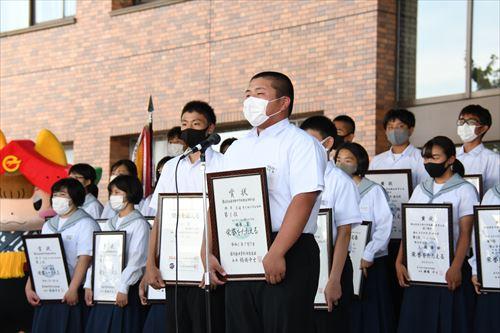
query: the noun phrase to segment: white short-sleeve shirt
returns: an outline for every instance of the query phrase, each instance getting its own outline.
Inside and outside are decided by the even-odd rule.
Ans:
[[[467,153],[464,152],[463,146],[457,149],[456,157],[461,161],[464,166],[466,175],[473,174],[481,174],[483,178],[484,191],[486,192],[496,184],[500,182],[500,154],[488,149],[482,144],[480,144],[472,150]]]
[[[369,170],[402,169],[411,169],[412,173],[412,184],[414,188],[424,180],[430,177],[425,169],[423,159],[421,155],[421,150],[416,148],[411,144],[400,154],[394,154],[391,149],[375,156],[370,163]]]
[[[356,185],[350,176],[334,165],[333,161],[328,161],[327,164],[325,174],[325,187],[321,197],[321,208],[332,208],[333,212],[332,239],[334,245],[337,237],[337,227],[350,224],[358,224],[362,222],[362,219],[359,207],[360,198],[358,190]]]
[[[324,187],[324,175],[326,163],[326,154],[319,141],[289,122],[287,118],[258,133],[257,128],[253,128],[246,136],[234,142],[225,153],[220,171],[236,170],[262,167],[266,168],[272,226],[273,233],[279,231],[286,212],[294,196],[301,193],[322,191]],[[320,206],[320,197],[319,195],[303,232],[314,234],[316,230],[317,216]]]
[[[72,277],[77,263],[78,257],[84,255],[92,256],[93,250],[93,231],[101,231],[96,221],[88,217],[86,217],[81,219],[74,225],[60,232],[62,238],[70,275]],[[42,228],[42,234],[51,234],[53,233],[46,222]],[[59,223],[59,231],[64,225],[64,223]]]
[[[88,214],[93,218],[96,219],[100,218],[101,215],[103,211],[103,206],[92,194],[88,193],[87,193],[85,197],[85,199],[84,203],[81,208]]]

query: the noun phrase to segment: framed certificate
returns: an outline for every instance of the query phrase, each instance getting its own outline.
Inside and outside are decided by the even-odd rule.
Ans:
[[[454,254],[452,216],[452,204],[402,204],[403,226],[403,237],[402,241],[404,258],[410,279],[410,284],[416,284],[440,286],[447,286],[445,275],[452,262]]]
[[[109,220],[107,219],[96,219],[96,223],[97,222],[99,226],[101,231],[112,231],[109,227],[107,221]]]
[[[314,236],[318,244],[320,252],[320,270],[318,287],[315,298],[314,305],[315,309],[328,309],[328,305],[325,301],[324,290],[328,281],[332,263],[333,249],[332,231],[333,215],[331,207],[330,209],[321,209],[318,215],[317,222],[317,230]]]
[[[125,265],[125,261],[126,231],[109,231],[107,232],[94,232],[93,245],[92,283],[93,297],[93,301],[97,303],[110,304],[115,303],[122,272]]]
[[[144,217],[148,223],[150,227],[150,229],[152,229],[154,224],[155,216],[144,216]]]
[[[24,249],[30,270],[30,275],[32,287],[42,302],[50,302],[55,301],[60,302],[69,288],[70,278],[62,239],[60,234],[44,234],[40,235],[22,235],[24,245]]]
[[[165,288],[162,288],[158,290],[148,285],[146,295],[148,304],[159,303],[165,303],[166,301],[166,297]]]
[[[480,200],[483,196],[483,178],[481,174],[472,174],[470,175],[465,175],[463,178],[470,183],[475,187],[479,195]]]
[[[210,205],[210,211],[214,253],[227,273],[227,280],[265,280],[265,274],[262,261],[270,246],[270,216],[266,172],[264,168],[241,170],[207,174]]]
[[[474,206],[474,211],[475,219],[474,223],[475,245],[475,250],[477,266],[478,280],[481,285],[481,290],[487,292],[500,292],[500,206]]]
[[[389,203],[393,216],[393,224],[391,234],[391,239],[401,239],[402,235],[402,228],[401,223],[402,219],[401,210],[401,204],[408,202],[412,192],[412,175],[410,169],[396,169],[392,170],[368,170],[365,177],[383,186],[389,197]]]
[[[350,253],[349,254],[351,259],[353,270],[353,292],[356,297],[361,298],[362,296],[362,290],[364,281],[364,277],[363,272],[360,268],[361,259],[362,259],[365,248],[369,241],[370,241],[371,235],[372,222],[365,221],[351,229]]]
[[[201,193],[193,193],[179,194],[178,201],[176,194],[169,194],[159,193],[159,200],[159,268],[163,278],[167,284],[175,284],[177,279],[178,285],[190,285],[197,286],[203,278],[204,269],[200,255],[204,233],[203,208],[203,199]],[[177,220],[178,215],[177,250],[178,255],[177,260],[178,267],[176,270],[176,236],[175,238]],[[180,212],[177,215],[177,204]]]

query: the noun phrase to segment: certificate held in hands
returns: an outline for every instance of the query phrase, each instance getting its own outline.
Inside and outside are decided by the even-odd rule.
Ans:
[[[226,278],[228,281],[235,280],[266,280],[262,261],[270,246],[270,215],[266,173],[265,168],[240,170],[207,174],[213,244],[213,250],[227,274]]]
[[[441,286],[447,286],[445,275],[451,265],[454,253],[453,239],[452,204],[402,204],[403,230],[403,253],[410,280],[410,284],[415,284]]]

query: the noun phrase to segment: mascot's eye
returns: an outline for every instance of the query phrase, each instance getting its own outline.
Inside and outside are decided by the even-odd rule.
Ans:
[[[33,205],[35,210],[38,211],[41,209],[42,203],[42,199],[39,199],[35,201],[34,200]]]

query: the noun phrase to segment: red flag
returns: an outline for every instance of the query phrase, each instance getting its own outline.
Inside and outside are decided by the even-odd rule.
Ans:
[[[149,196],[152,192],[152,158],[151,153],[152,149],[152,139],[150,130],[149,125],[145,125],[143,129],[134,148],[133,160],[137,167],[138,175],[139,179],[143,185],[144,197]]]

